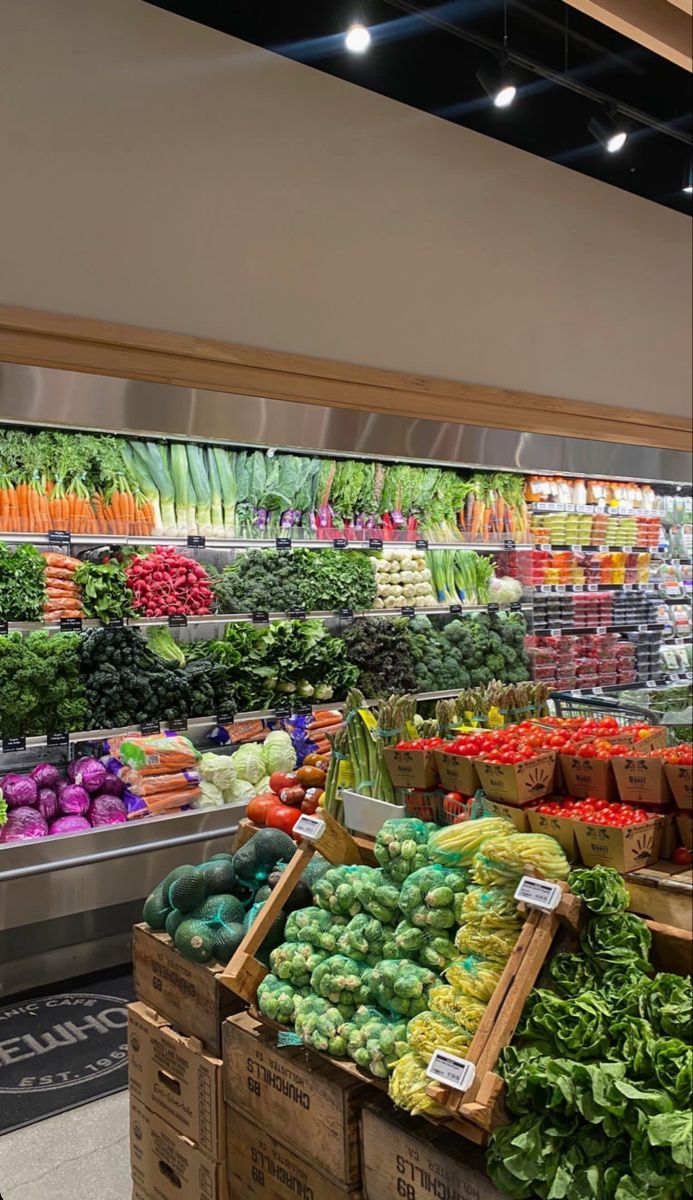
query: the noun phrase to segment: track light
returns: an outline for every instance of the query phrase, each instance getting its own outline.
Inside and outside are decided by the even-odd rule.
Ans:
[[[619,152],[626,143],[628,135],[623,123],[606,114],[600,117],[592,117],[588,123],[588,130],[604,147],[611,154]]]
[[[517,93],[517,87],[509,72],[506,63],[495,60],[484,62],[480,67],[475,75],[484,90],[497,108],[508,108],[513,102]]]
[[[371,42],[371,35],[367,27],[360,23],[355,23],[350,26],[345,36],[345,44],[347,49],[353,53],[362,53],[367,50]]]

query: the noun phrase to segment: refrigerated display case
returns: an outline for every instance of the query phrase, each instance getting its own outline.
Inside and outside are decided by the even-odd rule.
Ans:
[[[474,552],[520,585],[508,607],[525,613],[536,676],[584,690],[659,684],[686,673],[670,671],[660,656],[659,641],[690,645],[690,628],[679,611],[690,604],[690,458],[685,452],[408,418],[10,364],[0,365],[0,422],[6,431],[112,434],[132,445],[162,447],[168,464],[178,459],[179,482],[190,481],[190,500],[184,520],[181,494],[158,495],[169,507],[158,511],[135,451],[132,480],[139,499],[134,511],[113,498],[108,509],[85,488],[74,487],[86,507],[64,506],[60,479],[47,478],[39,448],[24,483],[32,492],[30,504],[9,503],[0,485],[0,542],[94,560],[103,547],[168,546],[217,571],[250,550],[293,555],[295,551],[383,554],[407,549],[409,561],[432,552]],[[0,845],[0,956],[5,994],[123,959],[130,927],[151,884],[178,862],[196,862],[226,845],[246,807],[241,801],[216,808],[199,808],[56,837]],[[130,613],[110,620],[116,626],[167,626],[182,643],[219,639],[228,625],[264,625],[274,619],[318,619],[336,636],[362,611],[375,620],[429,614],[442,621],[505,607],[455,574],[433,594],[379,589],[367,604],[308,610],[301,605],[271,611],[203,612]],[[1,776],[46,756],[73,757],[87,745],[101,749],[108,738],[138,731],[144,721],[110,728],[2,729]],[[224,513],[224,468],[256,452],[269,481],[266,495],[256,489],[230,524]],[[0,611],[0,637],[45,628],[64,633],[98,628],[101,622],[50,605],[33,621],[14,620]],[[407,474],[393,474],[401,466],[439,472],[439,503],[405,500]],[[320,706],[292,690],[274,702],[228,714],[259,721]],[[201,748],[224,720],[219,711],[188,714],[181,723]],[[286,468],[289,455],[293,492],[278,487],[277,463]],[[561,472],[560,484],[539,490],[537,472]],[[344,481],[338,504],[328,493],[336,473]],[[359,508],[355,497],[366,495],[370,477],[373,503]],[[204,480],[218,485],[207,499]],[[320,702],[340,704],[339,693]],[[162,728],[175,723],[160,713]]]

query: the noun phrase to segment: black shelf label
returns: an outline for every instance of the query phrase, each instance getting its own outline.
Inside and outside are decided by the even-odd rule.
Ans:
[[[519,601],[515,601],[510,604],[510,611],[514,611],[517,612],[522,610],[522,603]]]
[[[507,551],[515,550],[516,546],[514,539],[510,538],[503,538],[503,548]]]
[[[354,610],[348,607],[338,609],[338,613],[339,617],[343,620],[349,621],[354,619]]]
[[[306,609],[302,607],[290,609],[288,613],[290,619],[301,620],[306,619]]]
[[[283,536],[281,537],[276,537],[275,542],[275,548],[279,551],[291,551],[292,545],[292,538]]]
[[[269,616],[267,612],[258,610],[252,613],[252,624],[269,624]]]
[[[106,627],[114,629],[120,628],[124,628],[125,623],[124,618],[120,617],[109,619],[106,623]]]
[[[236,715],[232,712],[227,713],[221,713],[217,715],[215,719],[218,726],[225,726],[233,724]]]
[[[415,542],[415,549],[422,551],[427,551],[429,544],[427,539],[423,538],[417,538]]]
[[[309,704],[304,704],[302,705],[298,704],[293,707],[292,715],[297,716],[308,716],[312,715],[312,706]]]
[[[461,614],[462,610],[462,605],[457,603],[449,605],[449,613],[456,615]]]
[[[188,728],[188,722],[187,718],[182,718],[169,722],[165,722],[165,729],[172,732],[185,732]]]
[[[338,537],[333,539],[333,548],[336,550],[345,550],[348,546],[348,539],[345,537]]]
[[[2,738],[2,747],[3,753],[11,753],[24,751],[26,748],[26,737],[22,736],[22,737],[17,736],[17,737]]]
[[[383,538],[371,537],[368,541],[368,545],[369,549],[374,550],[383,550]]]
[[[173,614],[168,616],[167,623],[170,628],[186,627],[188,623],[187,615],[183,614]]]
[[[415,611],[414,607],[410,606],[402,606],[401,610],[401,616],[408,618],[413,618],[415,615]]]
[[[279,697],[274,701],[273,708],[274,711],[277,716],[286,717],[290,716],[291,710],[291,703],[288,696]]]
[[[495,603],[489,603],[486,607],[487,612],[490,614],[496,614],[499,610],[499,604]]]
[[[139,728],[142,736],[148,736],[155,735],[160,733],[160,722],[156,721],[157,722],[147,722],[140,724]]]
[[[8,634],[8,622],[3,619],[0,622],[0,635],[4,636]]]
[[[82,632],[82,619],[77,617],[71,617],[69,618],[60,618],[60,632]]]
[[[57,731],[47,733],[47,747],[52,748],[67,748],[69,745],[69,733],[66,731]]]
[[[206,540],[204,536],[200,535],[187,535],[187,546],[190,548],[197,548],[195,549],[205,548],[206,544]]]
[[[49,530],[47,535],[48,543],[49,545],[60,546],[70,545],[71,541],[71,536],[68,531],[60,530]]]

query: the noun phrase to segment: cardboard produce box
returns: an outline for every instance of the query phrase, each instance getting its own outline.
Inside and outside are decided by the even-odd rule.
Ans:
[[[420,1119],[397,1115],[392,1105],[384,1101],[377,1105],[365,1105],[362,1117],[362,1130],[364,1173],[364,1189],[368,1200],[395,1200],[398,1196],[408,1200],[508,1200],[485,1175],[483,1151],[458,1135],[447,1133]]]
[[[248,1119],[240,1111],[226,1106],[228,1158],[227,1169],[229,1200],[339,1200],[363,1200],[364,1194],[360,1187],[348,1188],[318,1169],[312,1161],[300,1156],[294,1146],[285,1144],[292,1141],[292,1130],[287,1128],[282,1142]]]
[[[372,1089],[346,1072],[330,1065],[325,1059],[301,1046],[276,1048],[276,1033],[247,1014],[240,1014],[225,1021],[223,1034],[224,1090],[226,1104],[243,1112],[279,1140],[286,1139],[289,1129],[291,1144],[300,1156],[310,1159],[318,1169],[348,1188],[360,1183],[359,1117],[362,1101],[372,1094]]]
[[[679,836],[684,847],[688,850],[693,850],[693,816],[689,814],[677,815],[676,822]]]
[[[473,796],[479,786],[479,778],[474,759],[469,757],[451,753],[437,748],[434,753],[441,784],[448,791],[456,791],[467,797]]]
[[[221,1057],[221,1026],[226,1017],[242,1009],[244,1003],[218,980],[224,969],[218,964],[204,965],[192,963],[177,952],[171,939],[164,933],[153,931],[144,923],[133,928],[133,979],[135,993],[138,999],[167,1019],[181,1032],[199,1039],[214,1056]]]
[[[131,1097],[130,1106],[130,1147],[133,1184],[150,1200],[228,1200],[228,1194],[225,1163],[215,1161],[208,1157],[186,1137],[175,1130]]]
[[[541,752],[535,760],[514,765],[505,765],[487,762],[478,758],[474,760],[481,786],[489,799],[516,806],[522,806],[534,800],[538,801],[554,791],[554,777],[556,757],[556,751]]]
[[[582,758],[578,756],[571,756],[560,754],[559,760],[563,777],[563,785],[567,793],[574,798],[581,799],[591,797],[613,801],[619,799],[612,759]]]
[[[650,864],[659,859],[662,835],[663,817],[655,817],[648,821],[622,828],[607,827],[579,821],[574,822],[579,851],[584,864],[589,867],[599,865],[612,867],[621,874]]]
[[[206,1053],[199,1040],[187,1037],[175,1031],[166,1020],[146,1005],[135,1003],[128,1007],[129,1090],[133,1098],[190,1140],[214,1160],[225,1159],[225,1127],[221,1060]]]
[[[653,727],[653,732],[645,737],[638,739],[630,738],[630,743],[637,749],[640,754],[646,754],[655,749],[665,748],[667,746],[668,732],[665,726]]]
[[[383,755],[392,782],[395,787],[431,789],[438,783],[438,773],[434,753],[429,750],[398,750],[393,747],[388,747],[383,750]]]
[[[530,832],[548,834],[556,839],[563,849],[568,859],[572,862],[578,861],[579,855],[576,834],[576,821],[571,818],[542,813],[532,809],[527,812]]]
[[[684,811],[693,811],[693,767],[665,763],[664,770],[665,776],[677,807]]]
[[[613,759],[615,777],[620,798],[623,802],[650,807],[664,807],[672,802],[672,796],[664,769],[665,765],[661,759],[637,756]]]
[[[534,802],[521,806],[511,805],[485,799],[483,805],[485,815],[493,817],[502,817],[512,822],[517,832],[530,832],[530,815],[534,807]]]

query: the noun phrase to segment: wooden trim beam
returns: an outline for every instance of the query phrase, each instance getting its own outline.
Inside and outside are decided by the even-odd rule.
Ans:
[[[380,369],[95,320],[0,305],[0,361],[47,367],[333,407],[434,420],[685,451],[691,447],[693,421],[675,416],[572,400]]]
[[[565,0],[565,3],[690,72],[693,68],[693,20],[691,16],[691,0]]]

